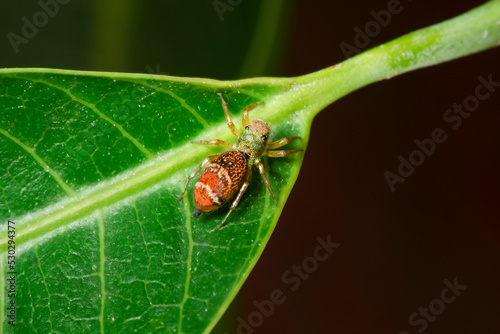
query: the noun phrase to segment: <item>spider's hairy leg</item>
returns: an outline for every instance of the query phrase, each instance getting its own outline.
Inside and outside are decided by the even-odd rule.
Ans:
[[[304,150],[301,148],[297,148],[299,149],[283,150],[267,151],[262,155],[268,156],[274,158],[280,157],[284,157],[295,153]]]
[[[217,93],[220,97],[222,104],[223,109],[224,111],[227,124],[234,136],[238,138],[240,137],[240,133],[239,132],[232,121],[228,110],[227,105],[221,93]]]
[[[263,102],[257,102],[247,107],[246,107],[243,112],[242,121],[242,126],[244,130],[248,125],[249,123],[249,111],[253,110],[256,107],[261,104],[263,104]]]
[[[278,207],[278,204],[275,195],[273,191],[270,183],[265,173],[265,171],[263,163],[260,160],[256,162],[259,172],[263,179],[272,196],[275,203],[275,206]]]
[[[231,206],[228,212],[222,221],[214,230],[215,231],[222,227],[227,219],[231,213],[236,207],[240,201],[242,196],[248,187],[250,183],[252,175],[252,170],[251,165],[247,165],[247,171],[245,179],[240,189],[236,198],[231,205]]]
[[[191,143],[195,144],[212,145],[220,146],[229,149],[233,149],[233,145],[229,143],[218,139],[208,141],[204,140],[195,141],[191,141]]]
[[[297,139],[302,138],[299,136],[291,136],[289,137],[283,138],[273,142],[267,144],[266,148],[269,149],[275,149],[283,146]]]

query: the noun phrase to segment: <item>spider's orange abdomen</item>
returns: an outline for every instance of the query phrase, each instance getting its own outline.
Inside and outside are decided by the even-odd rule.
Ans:
[[[220,207],[229,201],[238,191],[245,179],[247,171],[248,161],[244,154],[236,151],[229,151],[219,155],[205,168],[195,186],[194,193],[195,208],[198,213],[206,212],[214,210]]]
[[[276,208],[278,204],[270,183],[265,174],[264,166],[261,160],[261,156],[276,157],[283,157],[303,150],[299,148],[287,150],[275,150],[301,137],[295,136],[286,137],[273,142],[268,142],[271,131],[269,124],[259,119],[249,119],[248,112],[264,102],[258,102],[244,108],[242,120],[243,134],[239,132],[232,121],[225,101],[221,93],[219,93],[228,127],[238,139],[234,145],[219,139],[194,141],[192,143],[220,146],[232,150],[218,155],[208,156],[189,177],[182,193],[178,200],[179,202],[185,193],[190,182],[202,168],[206,167],[203,171],[195,186],[194,193],[195,209],[193,215],[196,219],[201,213],[212,211],[224,205],[238,193],[221,223],[213,230],[217,230],[224,225],[225,221],[238,204],[250,183],[252,172],[251,165],[256,165],[274,201]]]

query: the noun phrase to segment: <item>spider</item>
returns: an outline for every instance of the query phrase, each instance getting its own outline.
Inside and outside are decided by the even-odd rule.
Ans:
[[[216,145],[232,150],[216,155],[208,156],[188,178],[183,191],[178,200],[183,197],[190,182],[202,168],[206,167],[195,185],[194,192],[195,210],[193,215],[196,219],[201,213],[208,212],[218,209],[229,201],[237,194],[236,198],[232,203],[228,212],[220,224],[214,230],[221,228],[229,216],[239,203],[250,182],[252,174],[252,165],[256,165],[276,205],[278,204],[270,183],[265,173],[264,166],[260,158],[266,156],[274,158],[287,156],[302,150],[302,148],[286,150],[272,150],[283,146],[301,137],[292,136],[268,143],[269,135],[271,131],[269,124],[259,119],[249,119],[249,112],[263,102],[258,102],[246,107],[243,112],[242,123],[244,131],[240,133],[232,121],[225,101],[221,93],[219,93],[227,124],[237,141],[234,145],[218,139],[194,141],[192,143],[208,145]]]

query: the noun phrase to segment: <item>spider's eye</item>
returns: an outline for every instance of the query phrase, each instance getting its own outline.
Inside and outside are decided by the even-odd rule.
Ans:
[[[262,141],[266,141],[268,139],[268,135],[261,135],[261,138],[264,140]]]

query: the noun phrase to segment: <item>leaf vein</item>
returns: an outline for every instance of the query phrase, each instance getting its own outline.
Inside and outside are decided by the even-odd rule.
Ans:
[[[0,133],[15,143],[32,156],[37,163],[45,170],[49,172],[49,173],[53,178],[56,182],[68,195],[73,196],[75,195],[75,191],[65,183],[60,175],[53,169],[36,153],[34,149],[28,146],[12,135],[3,129],[0,128]]]
[[[208,128],[209,126],[205,119],[200,116],[192,107],[187,104],[185,100],[181,98],[177,95],[171,91],[154,85],[150,85],[144,84],[147,86],[169,95],[180,102],[182,106],[192,114],[205,128]]]
[[[186,261],[186,281],[184,285],[184,289],[183,298],[179,305],[180,310],[179,327],[179,333],[182,333],[183,316],[184,308],[186,302],[189,298],[189,290],[191,278],[191,274],[192,258],[194,243],[192,236],[191,225],[191,215],[190,206],[186,195],[183,199],[185,217],[186,215],[185,225],[187,234],[188,244],[188,255]]]
[[[63,92],[71,98],[72,100],[88,107],[102,119],[103,119],[118,129],[124,137],[131,141],[148,159],[152,159],[154,156],[149,150],[134,137],[125,130],[122,125],[116,122],[106,115],[99,110],[96,105],[79,98],[73,94],[70,90],[60,86],[39,79],[25,78],[23,79],[29,80],[50,86],[59,90]]]
[[[105,231],[104,222],[102,214],[102,210],[99,210],[97,217],[99,233],[99,249],[100,261],[99,274],[101,286],[100,314],[99,315],[100,331],[102,334],[105,333],[104,328],[104,323],[105,301],[106,297],[105,278],[105,241],[104,243],[105,235]]]
[[[151,264],[151,257],[148,246],[147,242],[146,242],[144,233],[143,224],[141,220],[139,219],[139,215],[135,199],[132,205],[135,211],[136,215],[136,221],[138,222],[141,232],[141,234],[142,240],[145,246],[146,252],[148,259],[148,264],[143,283],[144,283],[144,287],[146,295],[151,306],[152,305],[153,305],[150,295],[149,295],[147,286],[148,284],[148,278],[150,270]]]
[[[48,301],[47,305],[49,310],[49,320],[51,331],[52,333],[53,331],[53,326],[52,317],[53,313],[51,307],[51,295],[49,291],[44,272],[41,264],[40,257],[38,253],[38,246],[36,246],[35,249],[35,254],[37,259],[37,263],[40,270],[40,272],[42,276],[42,280],[48,297]]]

